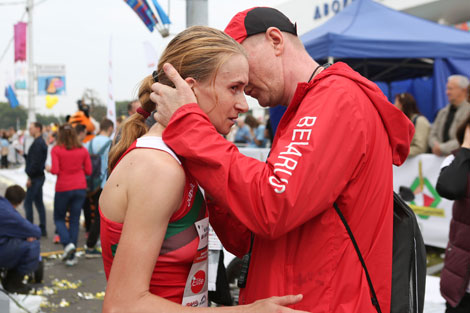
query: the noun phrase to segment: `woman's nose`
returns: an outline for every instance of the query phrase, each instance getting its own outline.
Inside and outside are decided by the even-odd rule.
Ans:
[[[249,107],[248,108],[248,103],[247,103],[245,95],[242,93],[238,101],[237,101],[235,106],[237,110],[238,110],[243,113],[247,112]]]

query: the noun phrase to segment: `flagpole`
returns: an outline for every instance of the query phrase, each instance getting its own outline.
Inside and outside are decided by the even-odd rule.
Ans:
[[[116,130],[116,110],[114,97],[113,82],[113,76],[112,55],[112,37],[110,37],[109,42],[109,47],[108,78],[108,87],[107,108],[107,118],[114,122],[114,127]]]
[[[186,0],[186,27],[197,25],[208,25],[208,0]]]
[[[27,47],[28,81],[28,124],[36,121],[35,107],[34,102],[34,79],[33,56],[33,0],[27,0],[27,11],[28,15],[27,30]]]

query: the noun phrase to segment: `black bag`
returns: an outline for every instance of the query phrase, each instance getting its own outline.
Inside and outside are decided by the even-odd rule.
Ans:
[[[391,307],[390,313],[423,313],[426,273],[426,252],[424,242],[414,213],[410,207],[394,192],[393,203],[394,210],[393,225],[393,249],[392,272]],[[334,202],[335,209],[343,223],[351,239],[365,272],[371,292],[372,302],[378,312],[382,313],[366,266],[354,237],[344,217],[338,207]]]
[[[89,194],[97,191],[100,187],[102,182],[101,173],[101,157],[106,149],[110,146],[111,140],[102,146],[98,153],[93,153],[93,139],[89,145],[89,152],[91,163],[92,169],[92,173],[86,177],[87,183],[87,191]]]

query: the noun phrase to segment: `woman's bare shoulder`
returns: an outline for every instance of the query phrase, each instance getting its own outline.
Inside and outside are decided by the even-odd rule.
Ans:
[[[132,204],[140,207],[143,201],[146,207],[152,207],[157,204],[160,198],[167,197],[182,198],[182,191],[184,190],[185,178],[185,174],[183,169],[176,159],[164,151],[153,149],[136,149],[124,157],[112,172],[104,188],[100,201],[100,206],[103,214],[113,216],[112,220],[118,222],[123,219],[126,213],[128,206]]]

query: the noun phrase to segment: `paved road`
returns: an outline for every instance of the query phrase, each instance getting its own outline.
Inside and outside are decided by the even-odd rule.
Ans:
[[[41,310],[46,313],[52,312],[57,313],[81,312],[88,313],[101,312],[102,304],[102,299],[96,299],[97,293],[99,298],[103,296],[106,286],[106,281],[101,258],[93,259],[87,259],[79,253],[79,263],[73,267],[68,267],[54,255],[44,258],[45,263],[44,282],[35,286],[44,296],[47,301]],[[41,253],[48,255],[55,251],[59,251],[63,249],[62,245],[53,243],[54,225],[52,211],[52,202],[46,200],[47,231],[49,236],[41,239]],[[5,188],[15,182],[14,175],[10,176],[3,170],[0,176],[0,195],[4,196]],[[78,247],[82,247],[85,243],[85,236],[84,227],[80,228]],[[24,216],[24,210],[22,204],[17,210]],[[37,213],[35,212],[35,221],[38,221]]]

